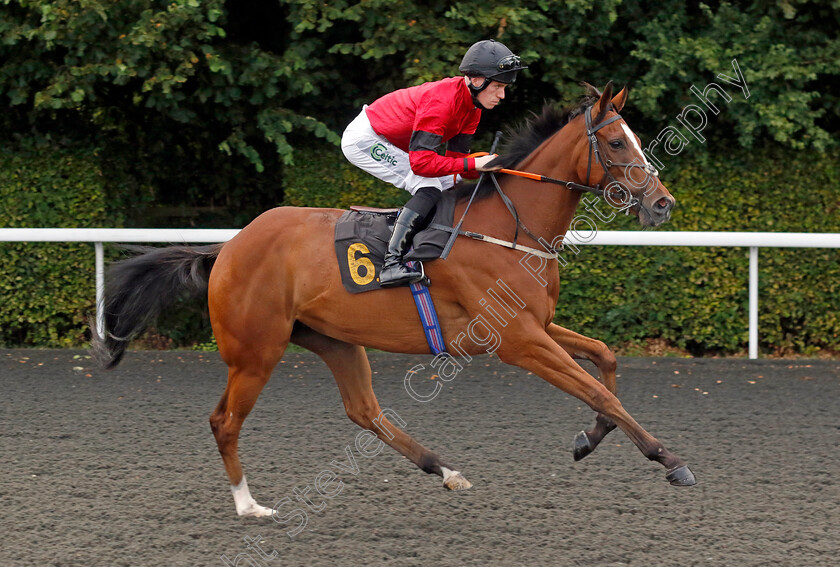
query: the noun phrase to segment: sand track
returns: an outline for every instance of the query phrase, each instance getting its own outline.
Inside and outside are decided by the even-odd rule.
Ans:
[[[407,369],[430,358],[373,353],[374,385],[381,405],[397,411],[414,437],[459,468],[475,488],[453,494],[388,448],[370,459],[353,451],[358,473],[337,472],[344,488],[334,499],[312,498],[327,505],[319,512],[309,511],[307,526],[293,539],[285,532],[298,524],[238,518],[207,420],[224,387],[227,372],[216,353],[134,352],[112,373],[96,369],[82,351],[1,350],[0,373],[3,396],[0,418],[0,534],[0,566],[66,565],[216,565],[250,554],[254,565],[384,565],[801,566],[833,563],[840,551],[840,361],[620,359],[619,398],[638,421],[690,464],[700,483],[692,488],[669,487],[660,466],[646,460],[621,432],[613,432],[591,456],[574,464],[570,449],[574,434],[594,421],[592,410],[537,378],[488,358],[475,360],[427,404],[412,400],[402,386]],[[325,366],[311,354],[290,354],[278,368],[244,427],[240,450],[253,496],[268,507],[304,488],[334,460],[343,462],[359,429],[345,417],[338,392]],[[257,560],[259,552],[245,546],[259,536],[262,550],[278,552],[275,560]]]

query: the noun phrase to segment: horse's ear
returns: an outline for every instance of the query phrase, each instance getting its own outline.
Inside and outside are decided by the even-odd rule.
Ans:
[[[597,108],[597,114],[592,124],[597,124],[604,118],[612,103],[612,89],[613,91],[612,81],[609,81],[605,87],[603,93],[596,104]]]
[[[627,99],[628,94],[628,90],[626,86],[612,99],[612,104],[616,111],[619,112],[621,111]]]

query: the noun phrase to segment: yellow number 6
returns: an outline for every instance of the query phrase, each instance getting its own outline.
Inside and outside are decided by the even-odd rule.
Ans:
[[[375,276],[375,269],[374,265],[370,259],[363,256],[356,258],[356,253],[369,254],[370,252],[367,246],[362,243],[354,243],[349,246],[347,253],[348,261],[348,265],[352,279],[358,285],[363,286],[372,282]],[[364,267],[366,271],[364,276],[360,275],[359,267]]]

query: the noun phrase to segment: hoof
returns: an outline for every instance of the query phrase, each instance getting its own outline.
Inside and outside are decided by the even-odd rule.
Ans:
[[[249,507],[242,510],[237,510],[237,514],[241,517],[267,517],[272,516],[273,510],[265,507],[255,503]]]
[[[670,483],[671,485],[678,486],[691,486],[696,484],[696,480],[694,475],[686,465],[683,465],[667,471],[666,478]]]
[[[254,500],[250,493],[247,482],[244,475],[239,484],[235,486],[231,485],[231,489],[238,516],[244,517],[261,517],[272,516],[273,510],[260,505]]]
[[[447,471],[443,484],[446,489],[453,491],[470,489],[472,485],[459,471]]]
[[[594,449],[591,444],[589,439],[585,431],[581,431],[575,436],[574,440],[573,453],[575,461],[579,461],[591,453]]]

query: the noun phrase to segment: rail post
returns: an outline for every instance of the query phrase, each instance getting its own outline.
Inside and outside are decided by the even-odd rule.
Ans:
[[[758,247],[752,245],[749,249],[749,359],[758,359]]]
[[[92,329],[92,332],[96,332],[100,338],[105,338],[105,332],[104,293],[104,247],[103,242],[94,242],[95,254],[95,275],[96,297],[96,329]]]

